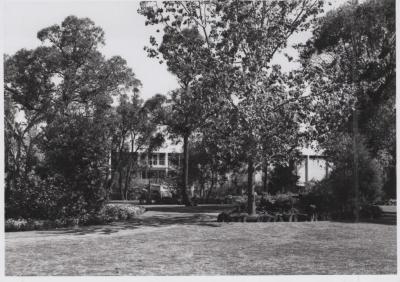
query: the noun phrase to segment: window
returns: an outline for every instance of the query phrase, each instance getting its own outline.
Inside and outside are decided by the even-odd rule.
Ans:
[[[157,165],[158,163],[157,158],[158,160],[157,156],[158,158],[157,154],[152,154],[151,156],[150,165]]]
[[[159,165],[160,165],[164,166],[165,164],[165,153],[160,153],[159,156]]]

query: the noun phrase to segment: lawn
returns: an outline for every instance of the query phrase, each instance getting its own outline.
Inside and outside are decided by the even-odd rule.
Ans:
[[[308,222],[286,223],[215,223],[216,214],[209,211],[201,212],[186,211],[182,212],[170,212],[156,209],[145,213],[140,221],[103,226],[50,231],[16,232],[6,233],[6,275],[216,275],[307,274],[396,274],[396,226],[366,223]]]

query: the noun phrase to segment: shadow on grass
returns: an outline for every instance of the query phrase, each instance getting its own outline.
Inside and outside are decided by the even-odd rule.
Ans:
[[[376,219],[370,220],[360,219],[359,222],[355,222],[354,220],[342,220],[337,219],[333,220],[330,220],[330,222],[345,223],[353,224],[362,223],[367,223],[383,225],[397,225],[397,223],[395,219],[394,221],[390,220]]]
[[[110,235],[125,230],[139,230],[146,227],[165,227],[173,225],[193,225],[209,227],[219,227],[223,224],[216,222],[218,213],[222,211],[231,209],[233,205],[203,205],[194,207],[176,206],[167,206],[146,206],[147,212],[135,219],[122,222],[113,222],[107,225],[102,225],[82,226],[71,228],[65,228],[53,230],[41,231],[42,234],[55,235],[71,234],[76,235],[85,235],[89,234]],[[360,221],[360,223],[371,223],[378,224],[393,225],[393,223],[384,221],[374,220],[376,221]],[[354,223],[354,221],[344,220],[334,220],[331,222],[350,223]]]
[[[177,205],[169,206],[165,205],[159,206],[143,206],[145,207],[147,211],[169,212],[180,213],[219,213],[226,210],[232,209],[235,205],[225,204],[223,205],[202,205],[190,207],[182,206],[175,206]]]
[[[135,219],[122,222],[113,222],[107,225],[102,225],[82,226],[71,228],[64,228],[55,230],[41,231],[42,234],[55,235],[71,234],[78,235],[96,234],[109,235],[124,230],[133,230],[148,227],[164,227],[172,225],[195,225],[209,227],[219,227],[222,225],[216,222],[217,216],[205,214],[203,213],[219,213],[221,210],[221,206],[217,209],[209,207],[178,207],[161,207],[160,208],[154,207],[149,208],[147,213]],[[224,206],[222,210],[226,209],[231,207]]]

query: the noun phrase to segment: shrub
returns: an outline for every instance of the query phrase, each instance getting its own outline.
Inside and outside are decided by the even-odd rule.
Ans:
[[[85,225],[106,224],[115,221],[131,220],[144,212],[146,210],[142,206],[138,206],[126,204],[107,204],[97,212],[86,213],[78,217],[69,217],[60,219],[50,220],[24,219],[7,219],[5,223],[5,232],[16,231],[43,230],[47,229],[64,227],[81,225]]]
[[[294,165],[295,164],[291,163],[288,165],[276,165],[274,169],[272,171],[270,176],[269,177],[269,191],[273,194],[275,194],[281,192],[285,192],[292,191],[296,186],[296,184],[299,178],[294,172]]]
[[[381,217],[382,213],[382,211],[380,207],[379,206],[371,205],[365,205],[367,206],[363,206],[360,211],[360,217],[364,218],[365,219],[375,219]]]
[[[354,163],[355,153],[351,136],[347,135],[340,135],[330,141],[325,152],[328,156],[333,168],[328,178],[325,179],[308,188],[306,192],[302,195],[302,202],[306,204],[312,203],[316,205],[319,213],[327,213],[331,214],[333,218],[342,219],[351,219],[354,215],[355,204],[354,175]],[[360,136],[357,146],[358,172],[359,185],[358,190],[358,201],[359,206],[364,206],[376,204],[381,198],[383,194],[382,190],[383,184],[383,170],[382,166],[376,159],[372,158],[363,138]]]
[[[6,187],[5,192],[5,218],[31,218],[52,219],[60,217],[59,213],[61,210],[58,206],[58,202],[59,202],[63,193],[61,186],[54,185],[54,179],[50,177],[44,180],[42,180],[36,175],[30,172],[23,181],[21,179],[17,179],[13,187]]]
[[[66,221],[57,220],[53,221],[49,220],[44,220],[22,219],[7,219],[5,222],[5,231],[7,232],[18,231],[41,230],[42,230],[54,228],[66,227],[67,225]]]
[[[81,224],[103,224],[115,221],[119,221],[130,220],[136,217],[144,212],[145,208],[141,206],[132,205],[128,204],[107,204],[101,209],[96,213],[92,213],[86,217],[81,219]]]
[[[106,195],[107,176],[109,171],[108,156],[109,147],[107,140],[108,130],[102,120],[94,117],[89,119],[84,115],[77,113],[66,116],[57,115],[54,119],[44,130],[44,138],[45,142],[42,142],[40,147],[44,153],[43,167],[41,177],[43,179],[51,178],[53,180],[51,184],[61,189],[57,203],[58,210],[60,213],[57,218],[63,217],[67,218],[69,217],[78,218],[87,213],[98,211],[103,205]]]
[[[22,231],[27,230],[28,222],[26,219],[7,219],[5,222],[5,231]]]

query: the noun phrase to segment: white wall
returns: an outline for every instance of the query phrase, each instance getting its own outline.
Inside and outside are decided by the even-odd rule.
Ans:
[[[319,181],[326,177],[327,169],[327,164],[326,160],[322,157],[318,156],[309,156],[308,158],[308,162],[307,161],[307,157],[306,155],[304,159],[300,164],[297,169],[297,173],[300,177],[298,183],[300,185],[304,185],[305,182],[314,180],[315,181]],[[308,179],[305,178],[307,178],[306,173],[306,164],[308,163]]]

